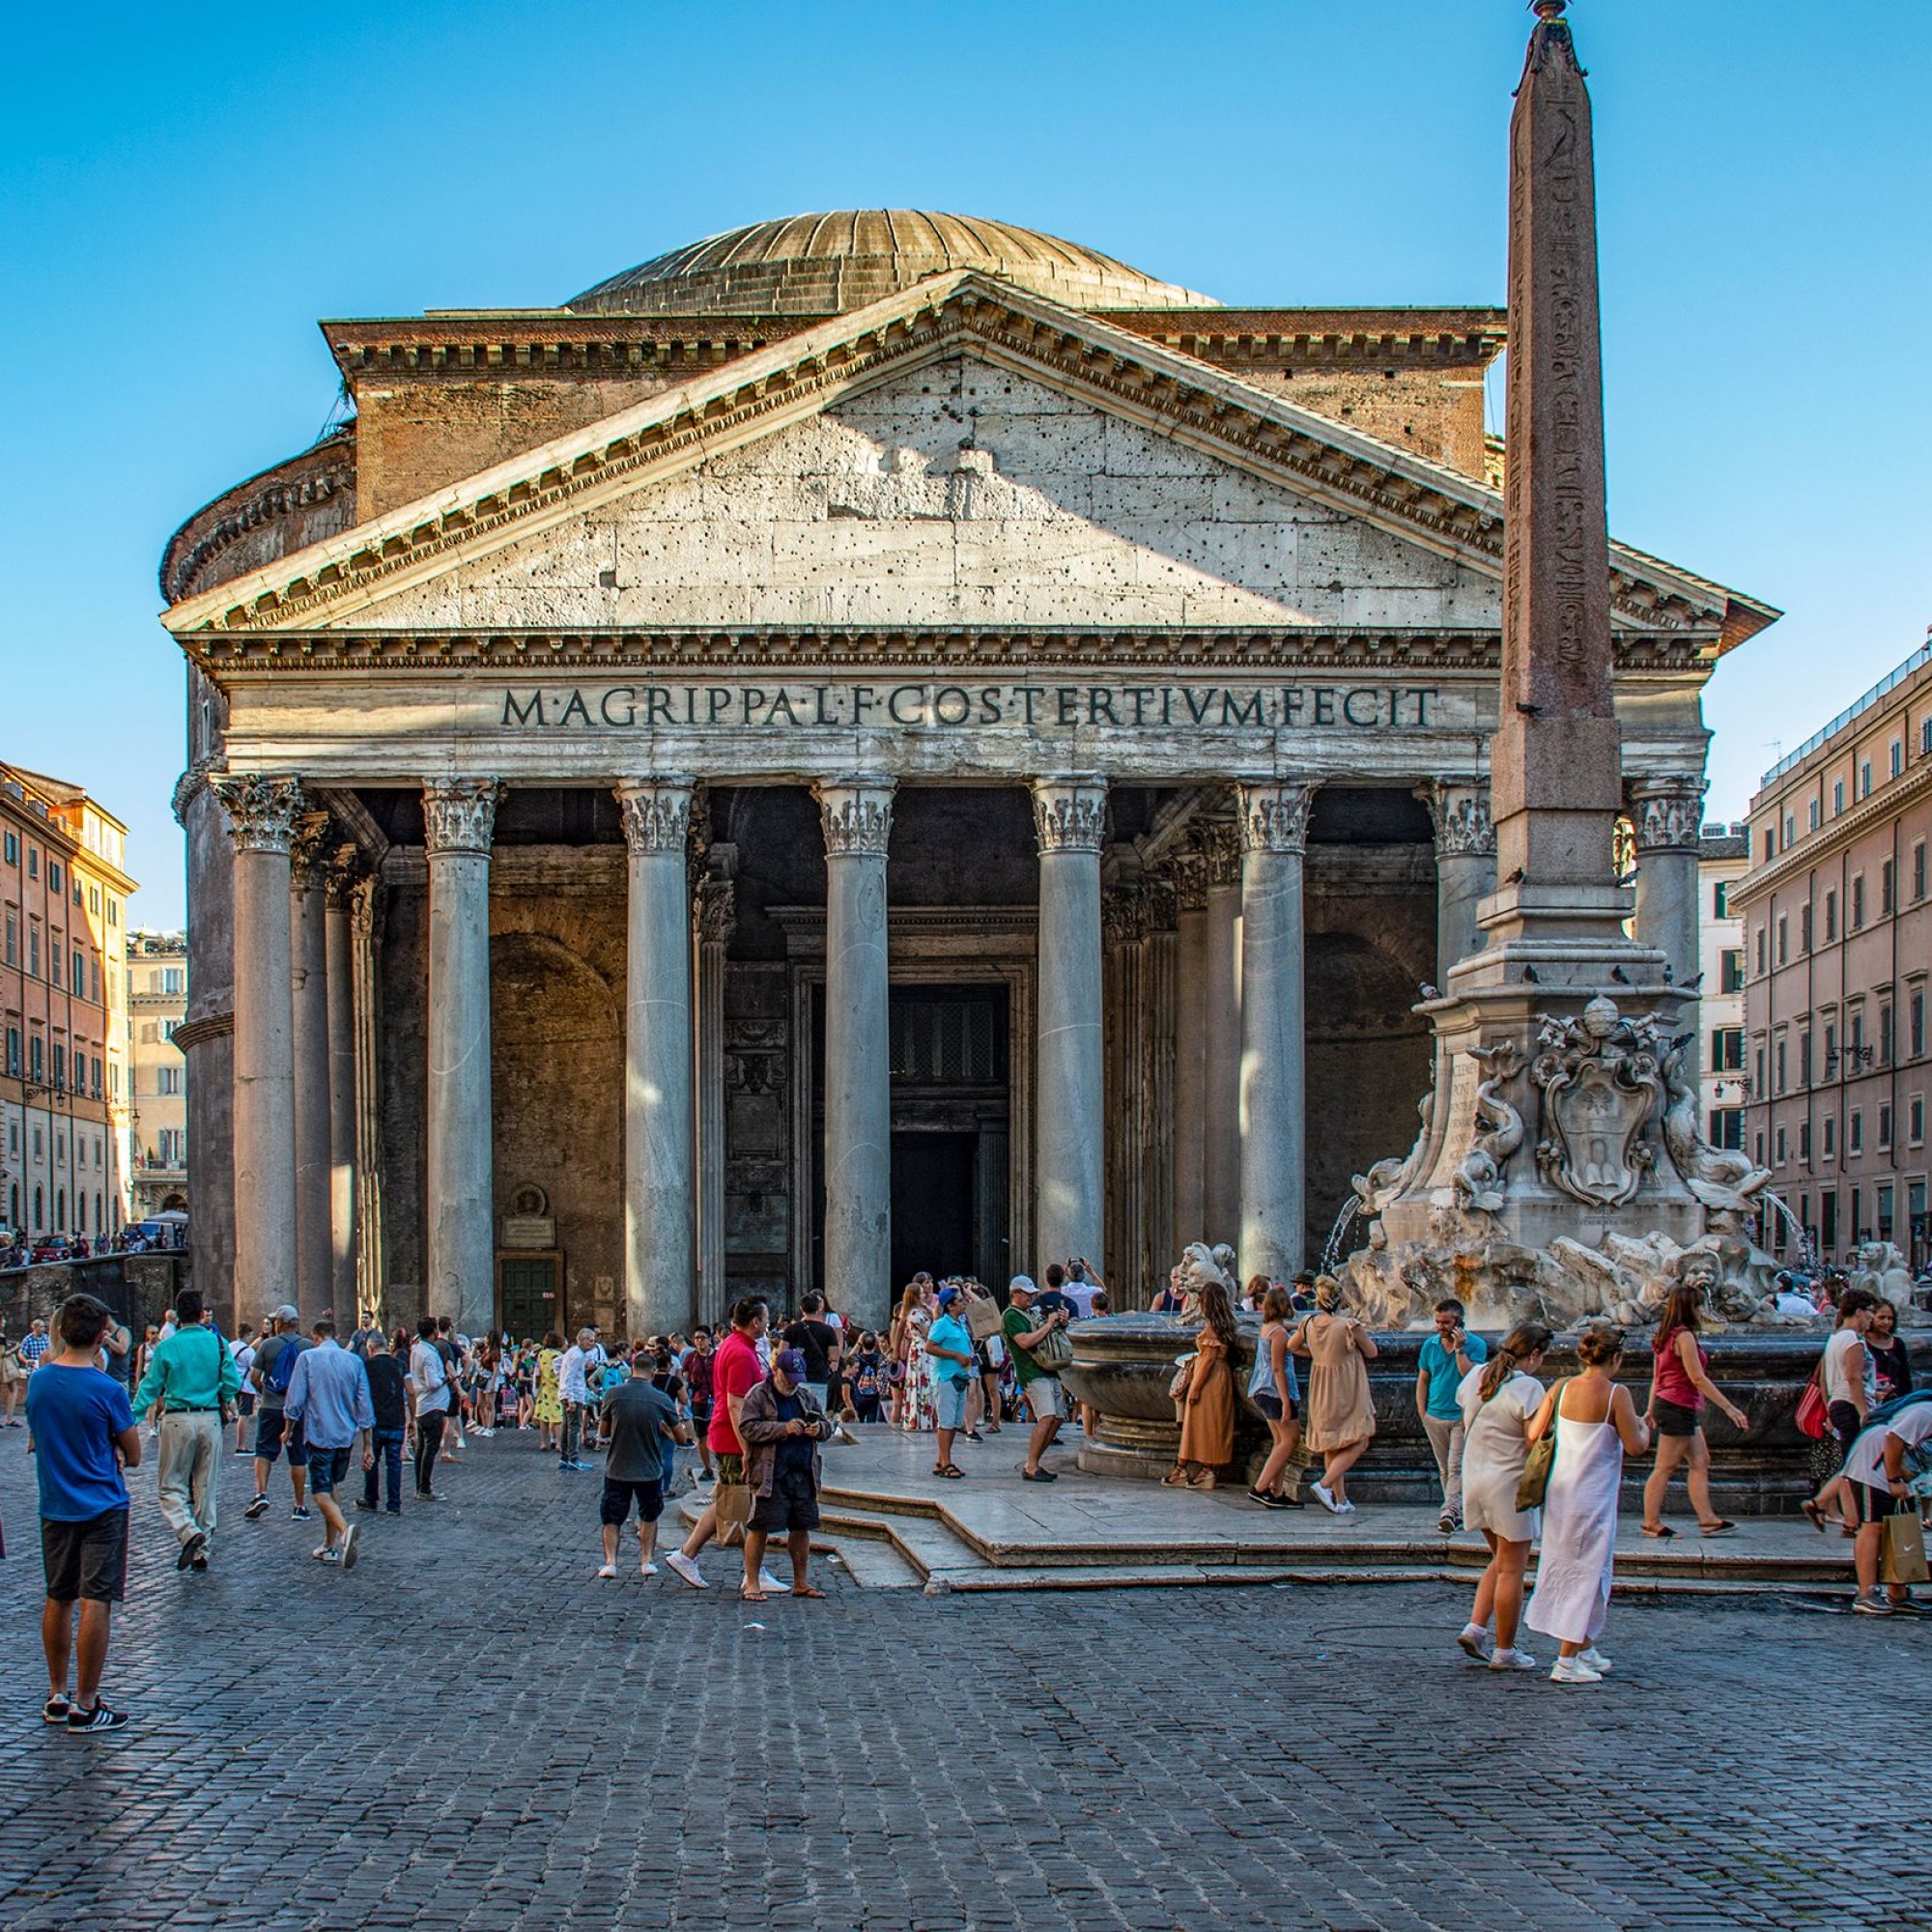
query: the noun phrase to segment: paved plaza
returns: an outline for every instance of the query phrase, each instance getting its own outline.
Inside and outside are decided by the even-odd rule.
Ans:
[[[355,1574],[326,1573],[309,1559],[317,1529],[288,1521],[285,1475],[270,1519],[245,1522],[246,1463],[228,1462],[214,1572],[178,1577],[144,1468],[135,1479],[136,1561],[106,1688],[138,1720],[118,1736],[85,1741],[42,1726],[36,1513],[22,1432],[0,1434],[0,1498],[11,1552],[0,1572],[0,1927],[513,1927],[1088,1928],[1932,1926],[1932,1856],[1918,1832],[1932,1698],[1932,1627],[1825,1614],[1803,1593],[1618,1604],[1606,1642],[1620,1668],[1601,1691],[1479,1672],[1452,1647],[1466,1595],[1448,1584],[947,1594],[866,1586],[827,1564],[828,1602],[742,1606],[724,1586],[697,1596],[672,1578],[594,1581],[596,1477],[564,1475],[523,1435],[473,1444],[441,1507],[376,1520]],[[736,1558],[705,1557],[714,1584],[726,1585]]]

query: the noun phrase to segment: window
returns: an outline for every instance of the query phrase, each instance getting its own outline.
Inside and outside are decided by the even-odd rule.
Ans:
[[[1756,949],[1756,971],[1761,976],[1767,971],[1767,935],[1765,927],[1759,927],[1755,933]]]
[[[17,1078],[21,1070],[21,1036],[19,1028],[10,1026],[6,1032],[5,1054],[5,1070],[9,1076]]]
[[[19,863],[19,841],[16,834],[9,830],[4,837],[4,863],[11,867],[17,867]]]
[[[1764,1046],[1761,1041],[1755,1049],[1754,1064],[1753,1094],[1756,1098],[1766,1097],[1766,1066]],[[1759,1153],[1759,1163],[1762,1164],[1762,1150]]]
[[[1881,1182],[1876,1189],[1877,1236],[1881,1240],[1890,1240],[1893,1232],[1895,1190],[1892,1182]]]
[[[1828,1160],[1833,1157],[1835,1152],[1835,1132],[1836,1121],[1834,1115],[1827,1114],[1822,1121],[1822,1140],[1823,1157]]]
[[[27,874],[29,878],[38,878],[40,870],[39,863],[40,855],[38,849],[30,846],[28,850],[27,861]]]
[[[1765,1164],[1766,1152],[1766,1137],[1763,1129],[1758,1129],[1754,1137],[1754,1163],[1761,1168]]]
[[[142,1043],[155,1043],[158,1037],[158,1024],[153,1021],[144,1021],[140,1028],[139,1037]]]
[[[107,899],[107,921],[110,927],[119,927],[119,902],[111,896]]]
[[[1864,1239],[1862,1216],[1862,1189],[1855,1186],[1850,1191],[1850,1240],[1854,1245]]]
[[[52,1085],[56,1091],[64,1091],[66,1084],[66,1049],[62,1043],[56,1041],[52,1047]]]
[[[1893,1008],[1889,1002],[1879,1006],[1879,1028],[1878,1060],[1881,1065],[1890,1065],[1894,1056],[1894,1034]]]
[[[1763,834],[1764,857],[1765,862],[1769,863],[1776,855],[1775,831],[1768,828]]]
[[[74,950],[71,956],[71,977],[70,991],[76,996],[85,997],[87,990],[87,961],[83,952]]]
[[[1882,1103],[1877,1110],[1877,1151],[1884,1151],[1890,1149],[1892,1135],[1892,1111],[1890,1105]]]
[[[1776,922],[1776,953],[1777,963],[1781,966],[1788,962],[1788,915],[1778,915]]]
[[[1842,780],[1833,782],[1833,816],[1842,815],[1845,808],[1844,785]]]
[[[1811,1157],[1810,1125],[1809,1121],[1800,1122],[1798,1133],[1798,1157],[1803,1162],[1808,1163]]]
[[[28,931],[28,972],[30,977],[39,979],[41,971],[41,934],[38,924],[30,924]]]
[[[1861,799],[1868,797],[1873,789],[1873,775],[1871,762],[1867,760],[1861,762],[1859,769],[1859,795]]]
[[[62,891],[62,871],[59,864],[50,859],[47,866],[46,882],[49,895],[58,895]]]
[[[184,969],[177,967],[163,968],[161,989],[165,994],[180,995],[185,991],[185,978]]]
[[[1715,883],[1712,890],[1713,909],[1713,918],[1720,920],[1727,917],[1727,882],[1719,881]]]
[[[17,964],[18,927],[17,916],[10,909],[4,917],[4,963],[10,966]]]
[[[1744,1114],[1741,1108],[1719,1108],[1711,1110],[1709,1117],[1709,1142],[1716,1149],[1742,1151],[1744,1145]]]
[[[1889,747],[1889,765],[1891,778],[1896,779],[1902,775],[1904,763],[1903,741],[1893,740]]]
[[[1776,1163],[1779,1165],[1785,1164],[1788,1156],[1787,1148],[1787,1135],[1785,1127],[1781,1125],[1776,1129]]]
[[[1915,842],[1912,851],[1912,895],[1915,902],[1923,900],[1926,896],[1927,877],[1926,842],[1922,839]]]
[[[185,1023],[180,1016],[169,1016],[160,1022],[161,1036],[172,1042],[178,1028]]]
[[[1863,1061],[1864,1032],[1863,1012],[1861,1007],[1852,1012],[1848,1020],[1850,1051],[1855,1060]]]
[[[1776,1092],[1781,1095],[1785,1092],[1787,1084],[1787,1040],[1780,1037],[1776,1043]]]
[[[1828,1251],[1834,1250],[1837,1245],[1837,1197],[1834,1190],[1821,1196],[1821,1246]]]
[[[1726,994],[1737,994],[1745,988],[1745,955],[1742,949],[1725,949],[1720,955],[1720,991]]]
[[[1812,1083],[1812,1035],[1808,1029],[1799,1036],[1799,1083],[1802,1088],[1808,1088]]]
[[[1932,715],[1928,715],[1921,723],[1919,738],[1921,755],[1932,756]]]
[[[1912,1059],[1917,1060],[1923,1057],[1925,1049],[1925,996],[1923,990],[1916,990],[1910,995],[1909,1009],[1909,1052]]]
[[[1825,903],[1825,939],[1828,944],[1835,941],[1837,937],[1837,895],[1835,890],[1831,890],[1826,893]]]
[[[183,1069],[175,1066],[161,1066],[156,1069],[156,1093],[161,1095],[178,1095],[183,1092],[182,1081]]]
[[[1894,866],[1890,858],[1882,862],[1880,873],[1880,916],[1890,915],[1894,909]]]
[[[1914,1094],[1908,1101],[1908,1140],[1910,1145],[1917,1147],[1922,1144],[1924,1139],[1924,1100],[1922,1095]]]
[[[1862,1151],[1862,1110],[1854,1109],[1849,1115],[1848,1127],[1847,1151],[1852,1154],[1860,1154]]]
[[[1807,829],[1811,832],[1815,832],[1820,828],[1822,807],[1821,801],[1814,799],[1807,804]]]
[[[99,916],[101,910],[101,896],[98,887],[90,885],[88,891],[89,910],[92,915]]]
[[[1742,1027],[1721,1027],[1714,1030],[1712,1038],[1711,1071],[1716,1072],[1742,1072],[1744,1061],[1744,1031]]]
[[[1800,953],[1808,953],[1812,949],[1812,906],[1807,900],[1800,909]]]
[[[1861,929],[1864,923],[1864,883],[1863,874],[1854,876],[1851,885],[1850,927],[1854,932]]]
[[[102,1094],[102,1061],[98,1057],[91,1057],[91,1095],[99,1099]],[[97,1164],[99,1164],[99,1151],[97,1142]]]
[[[43,1042],[40,1035],[34,1035],[29,1043],[29,1078],[37,1084],[43,1082],[44,1073]],[[38,1141],[38,1128],[35,1135]]]

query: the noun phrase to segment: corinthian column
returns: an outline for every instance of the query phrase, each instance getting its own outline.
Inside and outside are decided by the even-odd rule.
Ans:
[[[821,783],[814,789],[820,806],[828,872],[826,986],[824,1291],[863,1325],[883,1329],[891,1312],[891,1211],[889,983],[886,873],[894,784],[892,780],[867,778]]]
[[[1488,783],[1432,781],[1415,790],[1429,809],[1434,828],[1437,876],[1437,983],[1445,983],[1450,967],[1479,950],[1484,936],[1476,920],[1481,901],[1495,890],[1495,835],[1491,816]]]
[[[692,983],[686,852],[692,792],[690,780],[629,780],[617,787],[628,849],[625,1150],[626,1307],[631,1336],[668,1333],[688,1324],[695,1309],[695,1241]]]
[[[1240,838],[1235,826],[1218,822],[1206,828],[1203,843],[1207,877],[1206,937],[1207,952],[1203,1159],[1204,1218],[1209,1242],[1233,1241],[1237,1234],[1240,1208],[1239,1160],[1242,865]]]
[[[382,1030],[378,1000],[379,955],[383,904],[382,879],[372,875],[357,879],[351,893],[351,946],[355,1115],[354,1137],[355,1263],[358,1298],[363,1307],[385,1310],[382,1181]]]
[[[497,786],[492,780],[436,779],[423,787],[429,886],[427,1148],[428,1310],[450,1317],[471,1336],[495,1327],[489,924],[489,865]]]
[[[341,845],[332,853],[326,878],[326,927],[328,1140],[328,1213],[331,1300],[339,1322],[349,1320],[358,1300],[355,1247],[356,1135],[354,933],[354,898],[360,872],[359,857],[354,845]]]
[[[1169,863],[1176,907],[1175,977],[1176,1012],[1174,1041],[1171,1247],[1177,1252],[1207,1235],[1205,1178],[1208,955],[1206,861],[1198,851],[1182,851]]]
[[[1629,807],[1634,828],[1636,864],[1634,936],[1639,945],[1662,952],[1677,986],[1688,987],[1699,973],[1700,884],[1698,871],[1705,780],[1691,776],[1639,778],[1629,785]],[[1693,996],[1680,1007],[1675,1029],[1698,1037],[1699,1004]]]
[[[1039,858],[1036,1262],[1039,1267],[1069,1258],[1086,1258],[1102,1269],[1104,1196],[1104,1075],[1100,853],[1106,815],[1106,786],[1093,779],[1058,778],[1035,781],[1033,798]]]
[[[724,1226],[725,1152],[724,1081],[724,999],[726,952],[735,923],[735,889],[729,878],[708,877],[699,887],[695,923],[698,945],[696,1036],[696,1150],[698,1318],[715,1326],[726,1318]]]
[[[1243,947],[1240,1092],[1240,1195],[1239,1264],[1242,1276],[1257,1272],[1285,1281],[1302,1264],[1305,1231],[1305,1055],[1303,876],[1306,831],[1313,785],[1270,781],[1240,784]]]
[[[297,1302],[309,1314],[333,1309],[329,1220],[329,1062],[325,896],[328,818],[326,812],[310,812],[299,819],[291,850],[291,925],[296,1185]]]
[[[296,1151],[289,852],[303,795],[294,779],[211,776],[209,786],[221,804],[235,849],[233,875],[235,1002],[234,1043],[234,1165],[236,1241],[236,1306],[242,1310],[269,1308],[287,1298],[296,1280]]]

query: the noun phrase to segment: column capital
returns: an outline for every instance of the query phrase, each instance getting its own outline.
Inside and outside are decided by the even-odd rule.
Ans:
[[[1475,856],[1493,857],[1496,848],[1489,783],[1485,781],[1463,781],[1433,779],[1416,787],[1414,795],[1428,807],[1434,830],[1436,858]]]
[[[627,847],[634,858],[654,854],[684,854],[688,844],[694,785],[691,780],[680,777],[627,780],[616,785]]]
[[[468,778],[438,778],[425,781],[423,791],[426,853],[431,857],[461,854],[490,855],[498,787],[495,780]]]
[[[1313,782],[1270,779],[1239,781],[1238,789],[1240,810],[1239,843],[1244,852],[1289,854],[1305,852],[1309,813],[1317,785]]]
[[[384,885],[380,875],[366,871],[358,874],[350,891],[349,903],[353,931],[359,940],[367,942],[373,935],[383,908]]]
[[[1635,847],[1638,853],[1666,850],[1696,850],[1700,844],[1706,781],[1698,776],[1667,775],[1634,779],[1627,788]]]
[[[329,909],[338,912],[353,912],[358,884],[368,869],[359,847],[352,841],[334,843],[325,858],[324,878]]]
[[[1204,855],[1197,849],[1182,847],[1172,851],[1162,862],[1158,869],[1171,892],[1176,914],[1205,910],[1208,889],[1208,869]]]
[[[735,884],[728,878],[706,878],[698,885],[695,901],[695,916],[700,944],[724,946],[728,944],[735,930]]]
[[[299,895],[323,886],[329,858],[330,818],[326,810],[301,812],[296,822],[290,846],[292,890]]]
[[[1039,778],[1033,781],[1032,794],[1038,850],[1042,855],[1058,852],[1100,852],[1104,838],[1108,792],[1104,782],[1095,778],[1069,776]]]
[[[820,781],[813,788],[820,810],[826,856],[887,856],[895,781],[888,777],[857,777]]]
[[[1203,825],[1200,831],[1200,849],[1205,863],[1207,883],[1209,890],[1238,888],[1240,881],[1241,854],[1245,841],[1244,827],[1228,820],[1215,820]]]
[[[1137,883],[1103,891],[1101,905],[1103,939],[1110,948],[1129,944],[1146,936],[1150,928],[1150,910],[1143,887]]]
[[[291,850],[297,820],[304,802],[299,781],[292,778],[210,773],[208,782],[224,812],[228,830],[238,852],[257,851],[287,855]]]

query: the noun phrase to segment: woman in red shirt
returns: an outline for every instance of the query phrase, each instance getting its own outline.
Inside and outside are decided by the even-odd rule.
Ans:
[[[1710,1454],[1701,1420],[1707,1401],[1720,1408],[1741,1432],[1747,1426],[1747,1416],[1721,1393],[1707,1374],[1708,1354],[1698,1342],[1700,1289],[1694,1284],[1681,1283],[1673,1289],[1653,1340],[1653,1374],[1645,1420],[1651,1427],[1658,1450],[1655,1466],[1645,1485],[1642,1534],[1651,1538],[1671,1538],[1677,1532],[1660,1520],[1672,1473],[1687,1461],[1686,1485],[1705,1537],[1732,1531],[1734,1523],[1718,1516],[1712,1501],[1709,1477]]]

